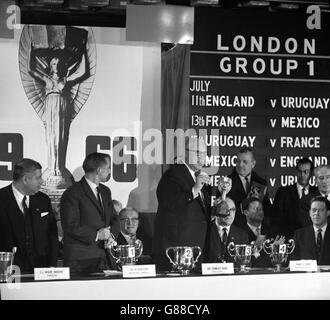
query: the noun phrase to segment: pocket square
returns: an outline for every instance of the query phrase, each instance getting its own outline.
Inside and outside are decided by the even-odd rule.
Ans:
[[[43,217],[49,214],[49,212],[42,212],[41,215],[41,217]]]

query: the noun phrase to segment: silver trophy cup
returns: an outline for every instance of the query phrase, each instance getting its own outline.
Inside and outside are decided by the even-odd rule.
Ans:
[[[194,268],[197,261],[201,254],[201,248],[197,246],[193,247],[183,246],[179,246],[177,247],[168,247],[166,250],[166,255],[172,264],[173,268],[173,271],[177,271],[181,273],[183,275],[189,275],[190,271]],[[171,258],[169,254],[171,251],[174,259]],[[194,252],[198,252],[197,253],[196,257],[194,257]]]
[[[134,265],[137,261],[138,258],[142,255],[143,249],[143,245],[141,241],[137,239],[133,245],[118,245],[116,241],[114,241],[110,244],[109,249],[111,255],[116,261],[116,262],[120,269],[121,269],[123,265]]]
[[[17,248],[15,247],[14,247],[12,252],[0,252],[0,282],[7,282],[12,273],[12,268],[13,264],[14,256],[15,253]]]
[[[289,239],[288,244],[272,243],[271,244],[271,240],[268,239],[264,242],[263,247],[264,251],[270,256],[271,261],[275,268],[274,272],[280,272],[282,264],[286,262],[287,260],[288,255],[292,253],[295,247],[295,243],[293,239]]]
[[[240,268],[240,272],[247,272],[247,268],[246,267],[250,265],[251,259],[252,254],[253,256],[258,257],[260,251],[258,247],[254,245],[253,241],[250,245],[242,244],[238,244],[236,245],[232,242],[231,241],[227,247],[228,252],[230,256],[234,257],[234,260]]]
[[[218,188],[219,191],[221,195],[221,199],[224,200],[226,199],[226,195],[228,194],[231,189],[232,185],[232,179],[226,176],[222,176],[219,181]]]

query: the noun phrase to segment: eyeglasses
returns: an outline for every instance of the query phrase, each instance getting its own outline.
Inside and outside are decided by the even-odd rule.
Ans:
[[[217,217],[226,217],[230,215],[231,214],[235,213],[236,211],[236,209],[234,208],[232,208],[225,211],[226,214],[220,213],[222,214],[218,213],[214,215]]]
[[[130,222],[135,223],[137,223],[139,220],[139,218],[121,218],[120,221],[124,221],[126,223]]]

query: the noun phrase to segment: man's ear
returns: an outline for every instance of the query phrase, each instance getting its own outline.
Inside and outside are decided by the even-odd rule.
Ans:
[[[252,170],[254,168],[256,164],[256,160],[253,160],[252,163]]]
[[[330,210],[327,210],[327,217],[329,217],[330,215]]]

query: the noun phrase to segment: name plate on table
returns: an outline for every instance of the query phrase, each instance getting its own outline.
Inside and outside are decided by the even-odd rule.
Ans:
[[[234,267],[233,263],[202,263],[202,273],[203,275],[222,274],[234,274]]]
[[[154,277],[156,276],[155,265],[153,264],[151,265],[123,265],[122,267],[123,277],[131,278],[136,277]]]
[[[62,267],[60,268],[34,268],[34,280],[65,280],[70,279],[70,268],[68,267]]]
[[[291,260],[289,264],[290,271],[301,271],[312,272],[316,272],[317,270],[317,261],[315,260]]]

